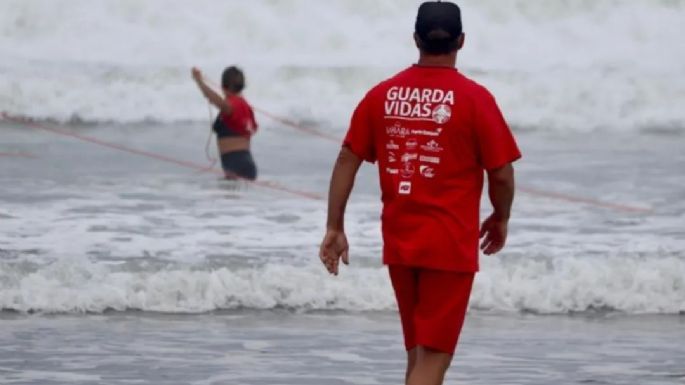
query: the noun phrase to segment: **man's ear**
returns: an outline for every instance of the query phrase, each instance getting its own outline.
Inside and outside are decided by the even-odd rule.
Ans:
[[[463,48],[465,41],[465,33],[463,33],[459,36],[458,41],[457,49],[460,50]]]
[[[413,35],[413,37],[415,44],[418,49],[421,49],[420,39],[416,32]]]

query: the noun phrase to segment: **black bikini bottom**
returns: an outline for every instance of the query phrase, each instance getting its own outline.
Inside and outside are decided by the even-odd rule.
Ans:
[[[249,150],[242,150],[238,151],[235,151],[222,154],[221,159],[222,166],[228,179],[242,179],[255,180],[257,176],[257,169],[253,158]]]

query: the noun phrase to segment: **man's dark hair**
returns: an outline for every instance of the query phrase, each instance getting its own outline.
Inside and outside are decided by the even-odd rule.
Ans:
[[[441,55],[451,53],[459,48],[459,39],[462,34],[462,25],[460,8],[455,4],[450,2],[432,1],[427,1],[420,5],[418,12],[415,26],[415,30],[419,47],[424,53],[435,55]]]
[[[222,77],[222,87],[229,91],[233,93],[240,93],[245,87],[245,78],[243,72],[238,68],[234,66],[231,66],[226,68],[223,72]]]

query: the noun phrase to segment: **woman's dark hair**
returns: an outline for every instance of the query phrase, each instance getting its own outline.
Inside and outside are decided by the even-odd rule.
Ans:
[[[240,93],[245,87],[245,78],[243,72],[238,68],[234,66],[231,66],[226,68],[223,72],[222,77],[222,87],[229,91],[233,93]]]

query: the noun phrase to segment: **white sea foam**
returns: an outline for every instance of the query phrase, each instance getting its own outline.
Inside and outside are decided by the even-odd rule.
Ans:
[[[255,269],[203,268],[195,267],[140,271],[130,271],[101,263],[61,261],[43,267],[27,269],[25,264],[0,266],[0,308],[26,312],[96,312],[131,309],[179,313],[194,313],[225,309],[268,309],[374,311],[395,309],[395,303],[385,268],[355,267],[343,270],[338,278],[329,277],[317,263],[301,266],[270,264]],[[471,308],[492,311],[529,311],[541,313],[560,313],[594,311],[618,311],[630,313],[676,314],[685,312],[685,260],[674,256],[657,256],[623,255],[606,258],[565,257],[561,258],[493,258],[484,260],[484,269],[477,277],[471,302]]]
[[[5,0],[0,6],[0,110],[41,118],[127,122],[149,120],[165,122],[204,119],[205,107],[189,78],[189,66],[199,65],[215,80],[224,66],[235,62],[246,68],[249,83],[248,96],[256,105],[287,116],[324,122],[335,127],[344,127],[355,104],[368,87],[416,59],[410,36],[418,0],[314,1],[297,0],[271,1],[145,1]],[[685,23],[685,1],[652,1],[629,2],[612,0],[575,2],[463,0],[467,45],[461,56],[461,69],[493,89],[511,123],[520,128],[565,131],[613,130],[618,131],[663,130],[680,133],[685,125],[685,82],[679,80],[685,75]]]
[[[370,167],[363,169],[345,215],[353,265],[336,278],[327,275],[316,258],[325,220],[325,202],[282,196],[252,187],[237,191],[223,183],[175,168],[168,169],[117,153],[77,146],[80,158],[72,158],[72,146],[53,140],[42,154],[54,164],[43,173],[18,159],[3,171],[18,168],[17,178],[3,176],[0,191],[3,216],[0,222],[0,308],[26,312],[72,312],[134,309],[186,313],[239,308],[270,309],[372,311],[393,309],[395,305],[386,271],[380,266],[381,244],[377,182]],[[473,308],[487,311],[557,313],[614,310],[629,313],[655,313],[674,314],[685,311],[685,239],[682,234],[685,212],[682,200],[682,178],[675,178],[683,160],[678,145],[663,138],[652,138],[657,144],[634,144],[640,151],[617,144],[577,152],[573,140],[565,141],[568,154],[549,153],[548,158],[538,153],[547,146],[530,144],[538,160],[534,165],[522,164],[519,170],[521,184],[539,183],[552,190],[655,208],[652,213],[638,214],[521,193],[517,198],[507,248],[497,257],[483,257],[471,304]],[[304,165],[281,155],[280,148],[303,146],[299,139],[284,140],[263,148],[262,165],[273,172],[263,177],[300,189],[323,193],[330,165],[310,160],[333,158],[338,146],[319,148],[312,142]],[[180,145],[161,152],[190,158],[201,132],[187,129],[174,136]],[[611,162],[633,164],[645,153],[655,153],[654,165],[665,165],[649,173],[624,169]],[[148,138],[136,144],[144,148],[155,142]],[[603,161],[590,177],[584,171]],[[117,132],[117,143],[128,136]],[[264,136],[273,139],[278,134],[271,132]],[[597,181],[589,188],[587,180]]]

